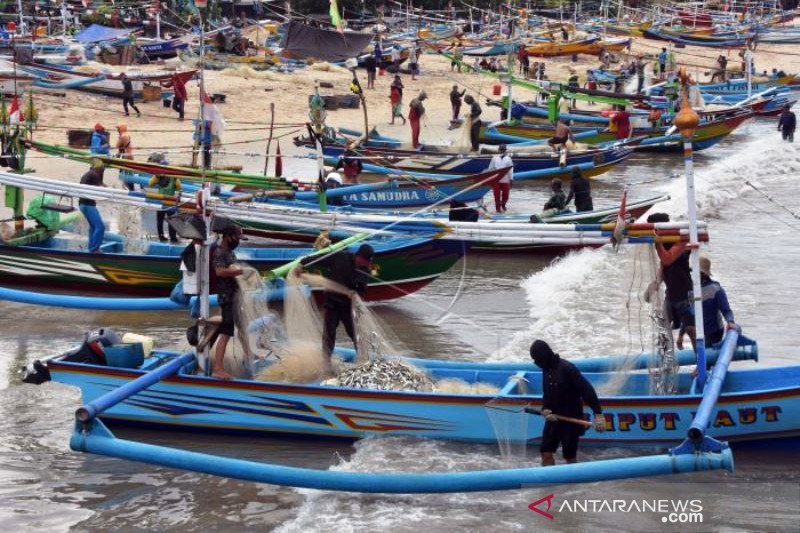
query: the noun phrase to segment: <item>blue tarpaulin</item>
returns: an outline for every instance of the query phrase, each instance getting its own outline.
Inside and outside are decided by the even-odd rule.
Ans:
[[[75,35],[75,40],[83,44],[101,42],[125,37],[135,30],[129,29],[117,29],[95,24],[92,25]]]

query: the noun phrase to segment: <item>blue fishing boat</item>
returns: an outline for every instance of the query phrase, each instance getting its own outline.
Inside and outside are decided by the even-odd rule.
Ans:
[[[418,149],[386,148],[382,146],[372,146],[369,141],[366,146],[357,148],[357,156],[361,158],[365,171],[381,174],[406,173],[413,176],[430,178],[441,177],[453,178],[465,174],[473,174],[484,172],[488,167],[495,153],[457,153],[449,147],[440,147],[432,145],[423,145]],[[540,151],[518,151],[513,154],[515,181],[557,177],[568,173],[567,167],[581,166],[589,176],[603,173],[633,154],[633,148],[622,144],[612,146],[570,151],[565,161],[561,161],[560,154],[550,150]],[[330,142],[322,146],[326,164],[336,164],[347,149],[347,144]],[[295,138],[295,145],[313,149],[313,144],[305,137]],[[374,143],[382,145],[388,143],[385,138]]]
[[[191,356],[176,375],[112,407],[101,416],[107,422],[171,430],[210,431],[268,436],[295,435],[308,437],[358,439],[373,436],[408,436],[485,443],[497,441],[486,403],[503,408],[541,407],[541,375],[529,364],[452,367],[446,362],[417,360],[434,382],[456,379],[469,385],[483,384],[496,391],[489,393],[462,393],[395,391],[356,388],[316,383],[295,384],[241,379],[226,381],[198,375],[196,361]],[[800,420],[791,416],[800,401],[800,367],[742,370],[729,370],[715,409],[710,414],[715,436],[732,442],[749,441],[769,442],[800,437]],[[600,398],[606,418],[606,432],[586,435],[581,442],[587,446],[659,447],[673,444],[690,429],[700,397],[691,373],[679,373],[675,395],[652,395],[652,374],[631,373],[618,393]],[[156,352],[135,369],[73,362],[62,356],[45,361],[51,379],[80,389],[86,404],[181,356],[177,353]],[[531,417],[521,438],[535,444],[542,434],[542,417]],[[614,377],[613,373],[584,371],[587,378],[599,390]]]

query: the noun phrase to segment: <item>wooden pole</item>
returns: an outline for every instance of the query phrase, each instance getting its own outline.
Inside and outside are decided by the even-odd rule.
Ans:
[[[274,124],[274,110],[275,106],[273,101],[270,105],[270,125],[266,149],[264,171],[264,175],[267,176],[270,158],[270,153],[271,143],[273,138]]]

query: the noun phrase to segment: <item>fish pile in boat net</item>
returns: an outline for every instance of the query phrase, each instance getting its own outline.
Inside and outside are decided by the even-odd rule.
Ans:
[[[378,390],[391,390],[425,392],[430,392],[434,390],[434,383],[426,373],[422,370],[398,360],[388,359],[377,359],[360,364],[359,366],[347,365],[339,371],[336,379],[338,386]]]

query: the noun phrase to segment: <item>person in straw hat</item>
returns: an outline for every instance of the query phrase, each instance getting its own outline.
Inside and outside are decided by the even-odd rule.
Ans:
[[[704,337],[706,346],[713,346],[719,343],[723,339],[726,329],[734,329],[738,327],[735,322],[733,313],[729,304],[726,292],[720,283],[711,278],[711,262],[709,257],[704,255],[700,257],[700,268],[701,288],[704,322]],[[692,339],[696,337],[694,333],[695,327],[690,325],[680,330],[676,345],[681,350],[683,346],[684,332],[689,332]]]

